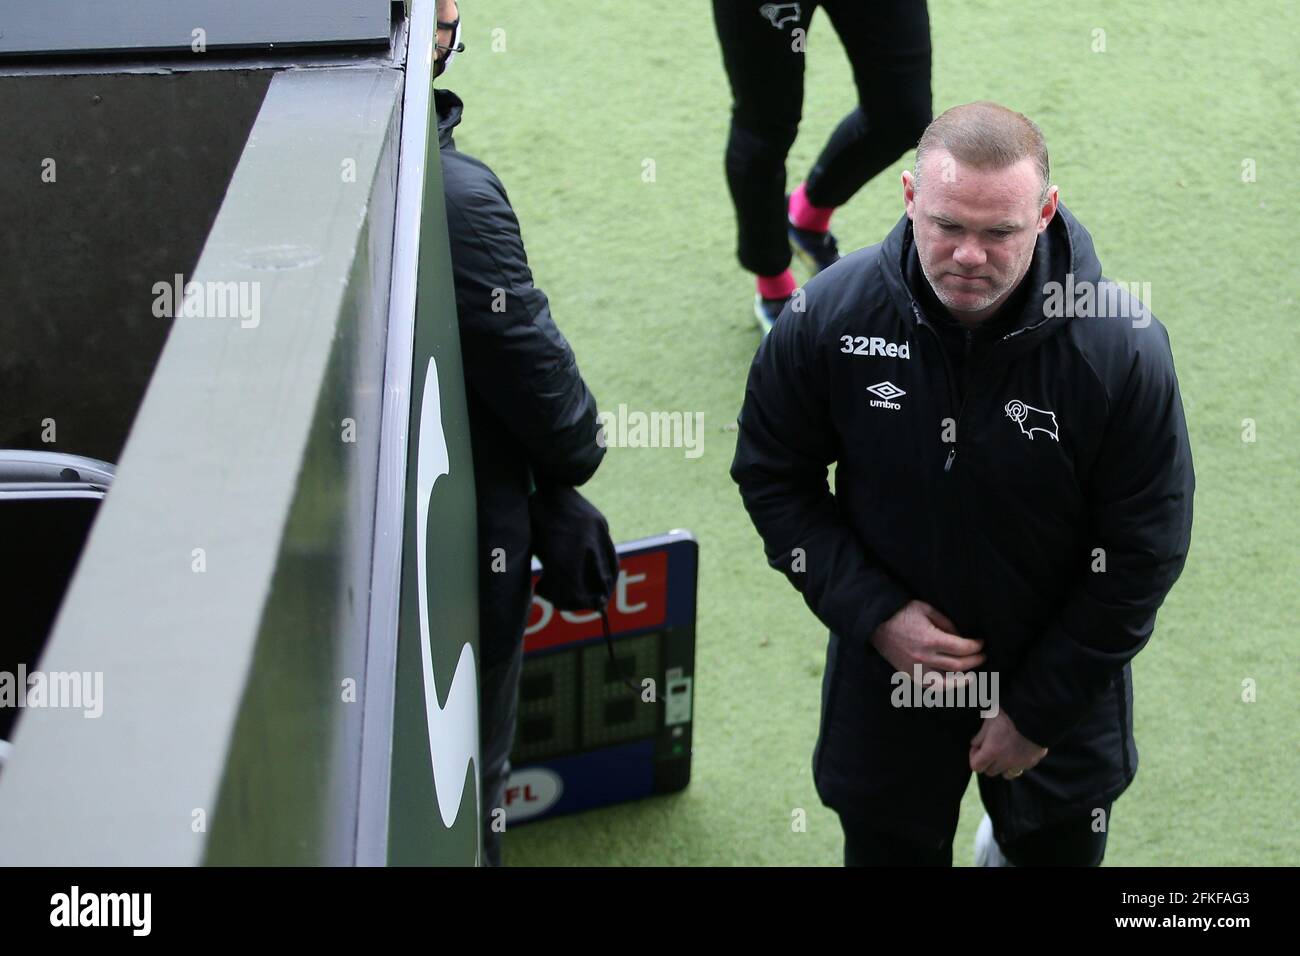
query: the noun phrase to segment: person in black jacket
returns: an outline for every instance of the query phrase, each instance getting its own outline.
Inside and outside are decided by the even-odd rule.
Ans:
[[[1136,775],[1130,662],[1152,634],[1157,609],[1181,572],[1189,547],[1195,474],[1167,332],[1135,295],[1103,276],[1088,232],[1059,202],[1041,133],[1027,118],[991,103],[974,103],[944,112],[923,133],[913,173],[903,173],[906,214],[882,243],[853,253],[813,278],[782,312],[750,369],[731,472],[773,567],[785,574],[831,633],[813,768],[818,795],[842,818],[846,863],[950,863],[960,798],[975,771],[998,851],[1013,864],[1101,862],[1112,804]],[[956,689],[993,690],[993,706],[963,707]],[[911,681],[937,693],[921,707]],[[835,494],[825,480],[835,462]]]
[[[597,404],[580,374],[573,351],[551,317],[546,295],[533,284],[517,220],[503,185],[485,164],[457,150],[451,133],[462,117],[463,103],[453,92],[440,88],[434,92],[462,356],[464,365],[477,502],[480,644],[480,772],[482,793],[484,856],[489,865],[500,865],[500,832],[492,812],[501,807],[514,735],[524,632],[532,591],[529,499],[535,488],[582,485],[594,474],[606,450],[598,441]],[[439,7],[439,20],[450,21]]]

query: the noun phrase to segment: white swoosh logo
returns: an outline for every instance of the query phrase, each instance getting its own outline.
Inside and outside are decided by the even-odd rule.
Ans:
[[[423,388],[417,458],[417,572],[424,690],[429,744],[437,799],[444,826],[450,828],[455,824],[463,794],[466,767],[473,760],[476,780],[476,805],[481,796],[478,760],[478,680],[473,652],[468,640],[462,645],[445,707],[439,707],[433,669],[428,607],[427,562],[428,515],[433,487],[438,478],[449,474],[449,456],[441,419],[439,383],[435,361],[431,355]],[[481,819],[481,806],[477,806],[476,819]]]

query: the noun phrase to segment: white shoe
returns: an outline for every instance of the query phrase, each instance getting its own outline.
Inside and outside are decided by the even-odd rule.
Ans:
[[[1004,856],[994,836],[991,819],[986,813],[977,828],[974,847],[975,865],[979,867],[1009,867],[1013,866]]]

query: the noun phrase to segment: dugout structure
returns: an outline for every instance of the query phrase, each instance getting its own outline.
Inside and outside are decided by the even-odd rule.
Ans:
[[[98,865],[474,863],[479,858],[474,494],[432,95],[433,0],[33,0],[0,10],[0,212],[0,449],[79,455],[111,464],[115,472],[35,665],[41,672],[102,676],[102,714],[92,718],[75,705],[23,709],[0,775],[0,864]],[[9,574],[23,568],[22,544],[0,541]]]

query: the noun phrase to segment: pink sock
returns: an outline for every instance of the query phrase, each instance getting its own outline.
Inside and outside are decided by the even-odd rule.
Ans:
[[[782,273],[775,276],[757,276],[757,291],[764,299],[782,299],[791,296],[797,287],[792,271],[788,268]]]
[[[821,232],[829,231],[830,221],[836,207],[818,207],[811,204],[806,197],[806,182],[800,184],[790,197],[788,217],[791,223],[800,229]]]

